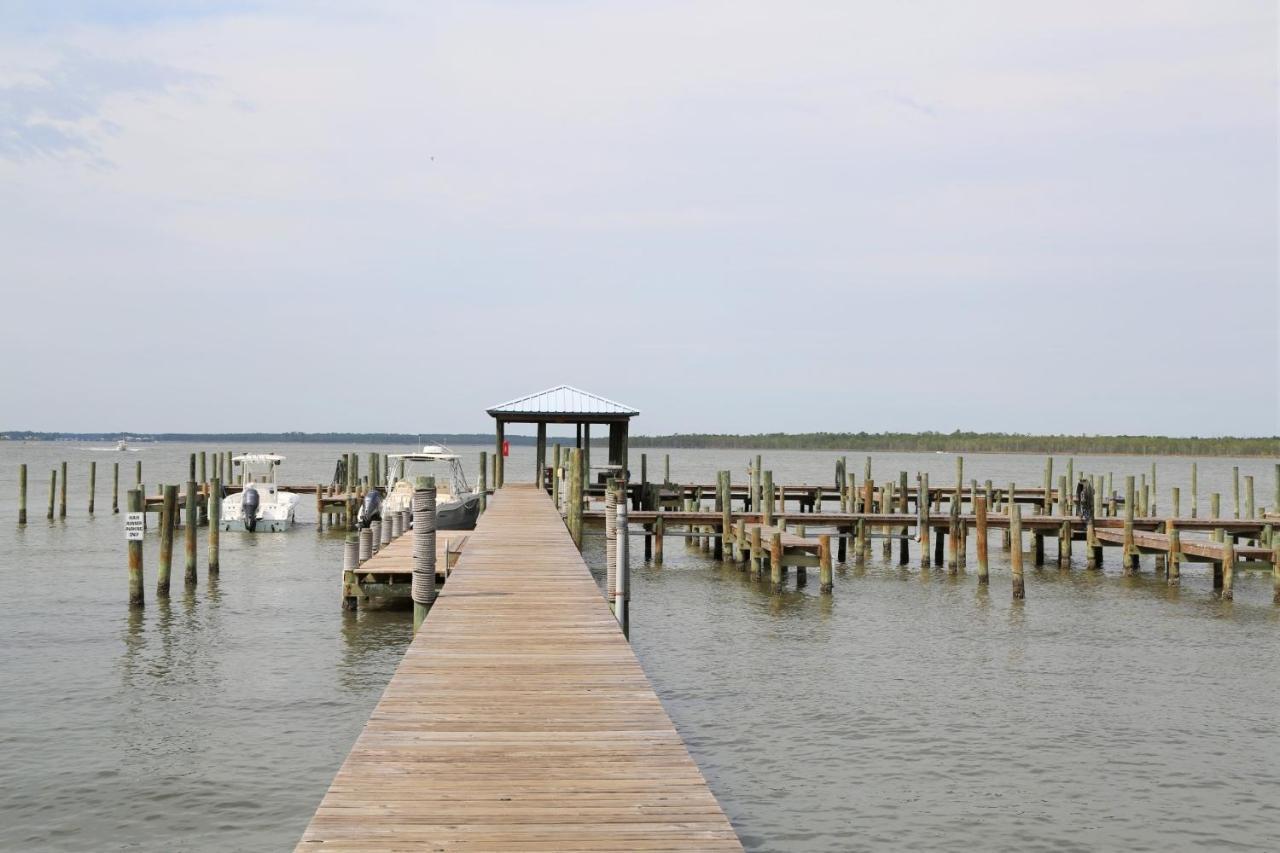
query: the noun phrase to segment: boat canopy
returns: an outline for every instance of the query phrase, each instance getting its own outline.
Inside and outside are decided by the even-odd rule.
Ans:
[[[233,463],[256,465],[277,465],[285,459],[285,456],[274,454],[244,454],[232,458]]]

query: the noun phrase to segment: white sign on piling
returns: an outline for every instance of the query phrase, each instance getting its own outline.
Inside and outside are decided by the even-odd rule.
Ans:
[[[125,515],[124,525],[126,541],[142,541],[144,537],[144,512],[127,512]]]

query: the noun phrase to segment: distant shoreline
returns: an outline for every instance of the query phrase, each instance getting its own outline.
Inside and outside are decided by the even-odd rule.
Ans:
[[[679,434],[630,437],[631,449],[814,450],[837,452],[909,452],[1127,455],[1280,457],[1280,437],[1207,437],[1027,435],[996,433],[818,433],[724,434]],[[211,442],[237,443],[396,444],[412,446],[435,442],[460,445],[484,445],[494,442],[493,433],[421,434],[387,433],[202,433],[60,432],[14,431],[0,433],[0,441],[115,441],[186,443]],[[513,446],[533,446],[537,440],[532,436],[506,435]],[[592,446],[605,446],[605,438],[593,439]]]

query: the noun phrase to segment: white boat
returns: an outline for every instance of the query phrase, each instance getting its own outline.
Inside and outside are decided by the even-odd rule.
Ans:
[[[241,467],[243,487],[242,491],[228,495],[221,502],[221,530],[235,530],[255,532],[259,530],[272,532],[288,530],[294,522],[299,496],[295,493],[277,490],[276,470],[285,457],[274,454],[246,454],[232,458],[232,463]],[[257,495],[257,511],[251,514],[246,511],[246,498],[251,490]]]
[[[459,457],[441,445],[425,445],[419,453],[388,455],[390,479],[382,510],[383,514],[404,510],[411,510],[415,479],[420,476],[435,476],[437,493],[436,500],[437,530],[469,530],[474,528],[479,514],[480,497],[467,483]]]
[[[123,452],[127,451],[129,449],[125,440],[123,438],[117,442],[116,451]]]

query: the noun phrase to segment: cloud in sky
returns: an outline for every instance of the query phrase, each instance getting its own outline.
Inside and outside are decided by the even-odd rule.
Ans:
[[[695,3],[556,3],[90,4],[0,16],[0,232],[10,244],[0,257],[8,314],[26,319],[0,342],[0,390],[10,402],[7,428],[460,430],[485,427],[484,405],[566,380],[641,407],[640,430],[975,429],[1277,434],[1278,420],[1276,13],[1272,3]],[[428,388],[405,387],[416,363],[444,355]],[[243,382],[245,357],[286,378],[270,386]],[[119,385],[134,372],[155,392],[126,402]],[[204,406],[211,386],[238,405]]]

